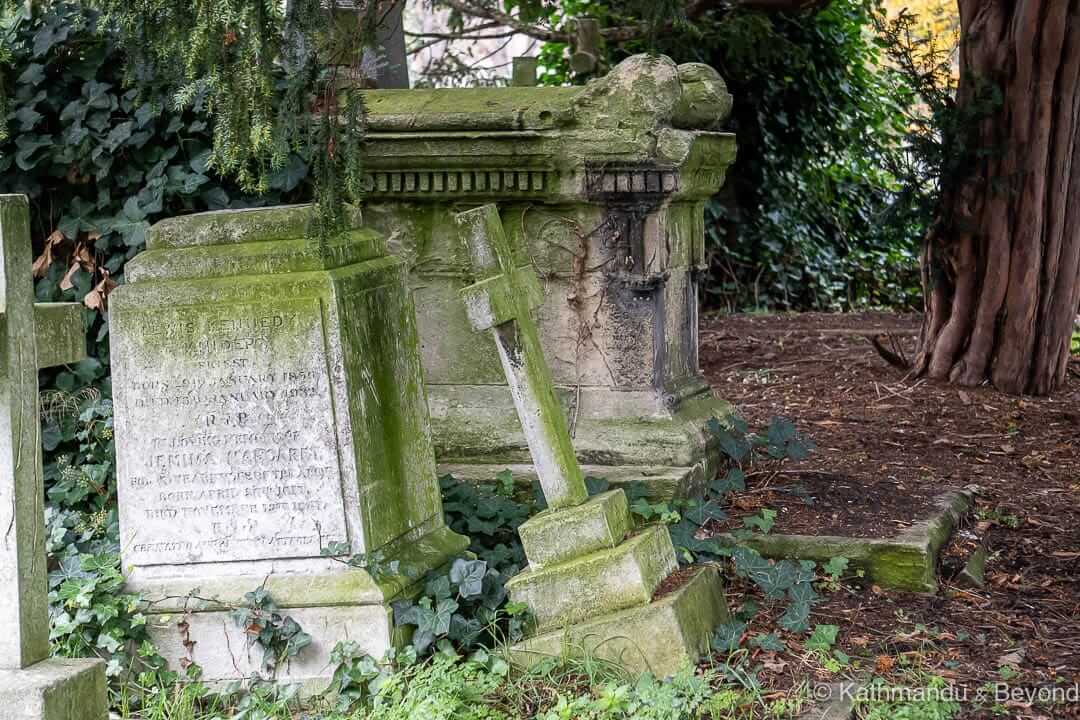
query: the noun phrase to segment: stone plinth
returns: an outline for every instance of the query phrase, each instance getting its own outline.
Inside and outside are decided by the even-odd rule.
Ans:
[[[51,658],[20,670],[0,670],[0,720],[105,720],[108,716],[105,700],[107,691],[104,660]]]
[[[467,283],[468,259],[455,237],[451,215],[470,205],[496,201],[519,264],[536,269],[544,297],[537,316],[540,339],[569,422],[579,460],[595,475],[638,476],[660,496],[703,488],[718,459],[702,428],[709,418],[730,412],[727,404],[713,397],[698,369],[698,279],[705,266],[703,207],[721,186],[736,149],[733,135],[714,131],[729,112],[731,100],[720,77],[705,65],[676,65],[666,57],[635,56],[583,88],[530,87],[365,92],[369,116],[365,163],[369,169],[366,220],[386,234],[392,250],[407,261],[417,304],[419,329],[437,456],[460,476],[479,477],[489,473],[484,465],[528,464],[531,460],[492,338],[472,333],[457,291]]]
[[[50,658],[47,571],[43,484],[37,368],[78,362],[86,356],[81,304],[70,303],[33,304],[32,266],[28,200],[24,195],[1,195],[0,200],[0,331],[0,528],[4,529],[0,535],[0,720],[104,720],[108,711],[103,660]]]
[[[671,675],[684,666],[691,666],[709,651],[709,641],[717,625],[731,621],[718,572],[715,567],[703,567],[695,570],[682,586],[648,604],[601,616],[576,625],[536,635],[514,646],[510,653],[517,664],[529,666],[549,657],[558,657],[568,653],[618,663],[631,672],[650,672],[659,677]]]
[[[307,237],[308,206],[204,214],[164,221],[150,229],[146,251],[127,265],[127,283],[112,295],[110,312],[122,558],[128,589],[145,594],[151,635],[169,662],[195,661],[209,682],[247,677],[261,665],[261,649],[250,647],[228,611],[244,605],[244,594],[260,587],[314,639],[276,678],[323,685],[333,671],[328,655],[339,640],[357,640],[366,652],[378,658],[396,641],[388,603],[413,589],[416,579],[463,550],[468,541],[444,526],[419,359],[415,321],[402,261],[385,254],[382,236],[354,222],[352,230],[325,242]],[[378,561],[398,574],[375,574],[343,562],[354,555]]]

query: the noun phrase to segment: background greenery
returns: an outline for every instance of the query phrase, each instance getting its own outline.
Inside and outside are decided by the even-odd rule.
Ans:
[[[907,133],[918,103],[908,77],[887,60],[877,28],[888,17],[882,0],[834,0],[819,12],[783,13],[721,7],[640,40],[606,46],[604,68],[629,54],[654,48],[680,62],[705,62],[719,70],[736,102],[726,129],[738,135],[739,152],[724,189],[707,207],[707,244],[711,270],[703,301],[707,307],[731,311],[764,309],[831,310],[871,307],[918,308],[921,295],[917,265],[918,248],[930,216],[905,189],[908,182],[923,183],[926,170],[910,162]],[[549,18],[554,24],[585,16],[599,17],[602,26],[624,26],[671,16],[663,2],[618,2],[593,0],[561,3]],[[565,44],[547,42],[540,56],[552,69],[543,81],[555,84],[586,79],[570,72]],[[915,172],[898,176],[896,168]]]
[[[41,371],[52,641],[60,654],[107,656],[110,676],[127,678],[116,707],[148,716],[185,717],[178,707],[214,707],[198,690],[168,692],[155,652],[146,639],[136,597],[121,593],[108,352],[108,291],[123,280],[125,262],[144,248],[146,228],[160,218],[187,212],[303,201],[314,193],[307,159],[292,151],[255,196],[211,169],[215,127],[197,87],[176,104],[174,86],[127,72],[133,66],[97,13],[75,3],[37,3],[35,14],[9,13],[0,25],[0,59],[5,123],[0,145],[0,191],[25,193],[31,198],[37,300],[83,302],[89,358],[75,366]],[[835,0],[825,12],[782,17],[751,12],[718,13],[656,37],[658,48],[681,60],[704,60],[720,69],[737,101],[730,127],[740,137],[740,154],[726,192],[709,205],[709,246],[714,266],[706,300],[716,307],[806,309],[911,304],[917,293],[913,257],[925,220],[896,178],[912,95],[900,76],[884,69],[871,27],[878,5],[860,0]],[[427,581],[423,598],[397,610],[418,629],[415,653],[436,655],[444,665],[416,665],[402,658],[410,684],[386,689],[400,708],[438,696],[455,708],[475,701],[463,681],[491,690],[508,709],[475,717],[503,717],[520,703],[543,703],[543,717],[636,717],[659,696],[690,713],[703,705],[748,702],[742,691],[721,697],[685,678],[668,685],[633,684],[595,668],[547,669],[543,692],[528,678],[507,682],[507,671],[492,658],[468,654],[521,632],[522,610],[507,604],[503,583],[524,561],[513,530],[536,506],[505,483],[480,490],[446,480],[443,487],[449,524],[472,537],[475,558]],[[765,578],[763,592],[790,600],[784,630],[807,634],[814,570],[790,563],[767,571],[751,553],[735,556],[736,574]],[[693,540],[695,528],[719,511],[714,501],[680,509],[634,500],[637,515],[669,522],[684,560],[721,560],[723,552]],[[254,597],[244,617],[266,628],[265,649],[300,652],[303,639],[266,597]],[[385,674],[342,646],[338,683],[344,697],[369,701]],[[633,22],[621,3],[565,2],[560,14],[597,14],[607,23]],[[247,715],[270,717],[289,704],[255,694],[244,700]],[[562,62],[566,48],[552,43],[543,50],[552,67],[550,82],[572,81]],[[752,452],[744,427],[728,440],[736,464]],[[607,48],[609,63],[646,48],[641,42]],[[737,473],[721,480],[716,495],[739,483]],[[287,85],[270,93],[271,104],[284,101]],[[408,717],[384,709],[374,717]],[[737,619],[724,637],[740,634]]]

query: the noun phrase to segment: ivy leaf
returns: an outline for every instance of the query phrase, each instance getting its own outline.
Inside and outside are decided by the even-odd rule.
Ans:
[[[592,496],[600,494],[609,490],[610,488],[610,483],[605,478],[601,478],[590,476],[585,476],[585,482],[588,495]]]
[[[847,570],[849,563],[848,557],[838,556],[830,559],[823,567],[824,573],[834,580],[838,580]]]
[[[459,558],[452,564],[449,577],[450,581],[458,586],[458,593],[460,597],[465,599],[481,595],[483,587],[483,580],[487,571],[487,563],[482,560],[467,561]]]
[[[759,530],[763,534],[768,534],[774,525],[777,514],[776,510],[766,508],[761,511],[760,515],[748,517],[743,519],[743,523],[746,528]]]
[[[808,621],[811,607],[809,603],[801,602],[792,602],[788,607],[785,613],[778,621],[781,627],[791,632],[805,632],[808,628]]]
[[[36,58],[46,54],[50,50],[57,44],[66,40],[70,32],[70,26],[66,24],[58,25],[54,25],[50,24],[43,27],[35,33],[33,40],[33,53]]]
[[[731,491],[745,491],[746,487],[745,480],[745,474],[743,470],[737,467],[729,469],[723,477],[713,481],[710,485],[710,490],[718,495],[722,495]]]
[[[24,105],[17,110],[14,114],[15,119],[20,123],[19,132],[25,133],[30,132],[43,116],[32,107],[28,105]]]
[[[30,63],[22,73],[18,76],[17,81],[20,84],[27,84],[36,86],[45,79],[44,64],[38,63]]]
[[[808,650],[816,650],[826,652],[831,649],[836,642],[839,628],[835,625],[818,624],[815,628],[810,638],[806,641],[805,646]]]
[[[105,143],[105,147],[113,154],[124,142],[130,138],[134,129],[134,122],[129,120],[121,123],[113,127],[106,138]]]
[[[742,637],[747,627],[746,623],[742,622],[730,622],[718,626],[714,632],[712,639],[712,645],[714,649],[724,652],[732,652],[738,649]]]
[[[35,167],[41,158],[35,160],[34,156],[37,151],[41,149],[52,145],[53,139],[51,135],[42,135],[20,134],[16,139],[16,144],[17,150],[15,154],[15,161],[19,168],[24,171],[29,171]]]
[[[298,154],[292,153],[282,167],[270,175],[268,182],[271,189],[289,192],[295,189],[309,175],[309,167]],[[205,174],[205,167],[200,173]]]
[[[752,646],[768,651],[775,652],[780,652],[786,649],[786,644],[773,632],[768,634],[760,634],[753,637],[750,642]]]
[[[684,511],[683,517],[698,526],[702,526],[711,519],[720,520],[725,520],[727,516],[717,501],[708,501],[701,503],[696,503]]]

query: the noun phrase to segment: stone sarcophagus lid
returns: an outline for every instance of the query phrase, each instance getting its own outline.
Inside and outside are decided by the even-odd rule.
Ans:
[[[606,76],[583,87],[534,87],[372,91],[365,93],[368,115],[365,223],[384,232],[392,250],[407,260],[414,296],[437,455],[443,469],[465,477],[487,477],[509,466],[523,478],[530,475],[528,450],[492,339],[472,330],[456,292],[469,282],[466,250],[452,223],[453,214],[484,203],[496,202],[518,263],[531,265],[540,277],[544,298],[537,311],[541,340],[567,414],[576,450],[587,474],[606,477],[614,483],[643,479],[657,495],[694,491],[715,471],[715,456],[703,428],[710,417],[727,415],[730,406],[713,396],[698,369],[698,275],[704,267],[704,202],[720,189],[736,149],[733,135],[715,130],[729,113],[732,101],[720,76],[709,67],[642,55],[627,59]]]

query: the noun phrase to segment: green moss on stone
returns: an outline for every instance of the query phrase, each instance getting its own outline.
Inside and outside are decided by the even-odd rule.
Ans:
[[[711,636],[717,626],[729,621],[730,617],[719,574],[714,567],[702,567],[682,586],[670,594],[647,605],[606,615],[566,628],[531,637],[511,648],[511,658],[517,665],[530,666],[550,657],[568,656],[601,659],[620,664],[631,673],[650,672],[659,677],[670,676],[685,666],[691,666],[708,653]]]
[[[34,327],[37,356],[37,363],[39,368],[75,363],[86,357],[86,342],[83,318],[83,305],[79,303],[34,303]]]
[[[615,547],[624,539],[632,524],[625,493],[620,488],[600,494],[577,506],[558,510],[547,510],[531,518],[519,527],[518,531],[531,567],[538,569],[546,565],[564,562],[597,551]]]
[[[647,604],[661,581],[678,566],[666,526],[650,526],[613,549],[603,550],[562,563],[529,570],[514,577],[507,584],[511,597],[530,606],[540,630],[575,624],[589,618],[637,605]]]

